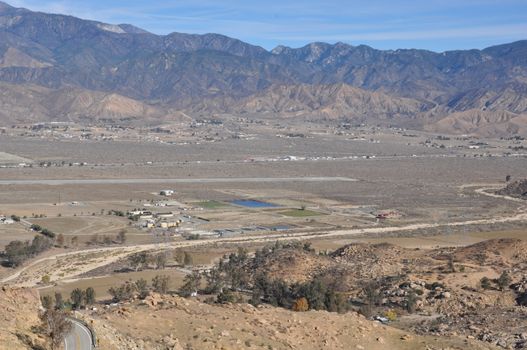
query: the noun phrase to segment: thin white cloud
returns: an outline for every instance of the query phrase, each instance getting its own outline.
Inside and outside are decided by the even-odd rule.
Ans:
[[[513,11],[526,7],[523,0],[431,0],[425,1],[403,0],[394,1],[382,0],[357,1],[353,0],[294,0],[288,1],[268,0],[267,4],[244,0],[178,0],[137,1],[111,0],[103,1],[57,0],[8,0],[12,5],[40,11],[65,14],[110,23],[130,23],[155,33],[162,34],[173,32],[207,33],[214,32],[231,36],[269,48],[278,44],[299,45],[314,41],[362,43],[385,43],[390,41],[402,48],[430,40],[425,47],[433,47],[433,40],[452,41],[452,47],[457,47],[458,43],[477,42],[482,45],[493,40],[516,40],[525,38],[527,31],[527,11]],[[509,9],[498,16],[463,15],[467,13],[488,12],[493,9]]]
[[[321,35],[315,36],[283,36],[282,39],[298,41],[307,39],[321,41],[327,40],[328,41],[375,41],[398,40],[415,40],[464,38],[507,37],[524,37],[527,30],[527,24],[515,24],[511,25],[485,26],[479,27],[447,29],[411,31],[394,31],[372,32],[366,32],[354,34]]]

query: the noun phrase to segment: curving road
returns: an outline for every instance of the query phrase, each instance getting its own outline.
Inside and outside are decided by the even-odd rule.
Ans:
[[[94,350],[92,336],[90,330],[80,322],[74,319],[70,319],[73,326],[71,331],[65,338],[65,350]]]

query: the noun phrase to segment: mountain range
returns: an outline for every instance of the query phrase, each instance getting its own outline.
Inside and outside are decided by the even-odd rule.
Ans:
[[[218,34],[199,35],[176,33],[157,35],[128,24],[114,25],[57,14],[47,14],[13,7],[0,1],[0,119],[5,123],[31,122],[53,120],[91,120],[99,118],[122,119],[151,123],[162,122],[179,116],[179,110],[191,115],[222,113],[253,115],[265,114],[286,118],[307,118],[313,120],[343,120],[408,127],[448,133],[469,133],[491,136],[527,134],[527,40],[476,50],[451,51],[440,53],[417,49],[379,50],[363,45],[312,43],[300,48],[278,46],[272,51]]]

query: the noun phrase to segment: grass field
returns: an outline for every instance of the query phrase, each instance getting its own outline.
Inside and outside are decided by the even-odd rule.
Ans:
[[[293,210],[289,210],[281,212],[279,213],[285,216],[294,217],[308,217],[313,216],[326,215],[326,214],[314,211],[309,210],[295,209],[291,209]]]
[[[213,200],[208,200],[210,201],[205,201],[197,203],[198,206],[204,209],[217,209],[226,207],[228,204],[221,202]]]

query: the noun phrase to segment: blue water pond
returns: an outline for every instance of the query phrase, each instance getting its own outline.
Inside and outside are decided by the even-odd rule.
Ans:
[[[278,205],[261,201],[255,200],[249,200],[241,199],[239,200],[234,200],[229,203],[231,203],[237,205],[246,207],[251,208],[271,208],[278,207]]]

